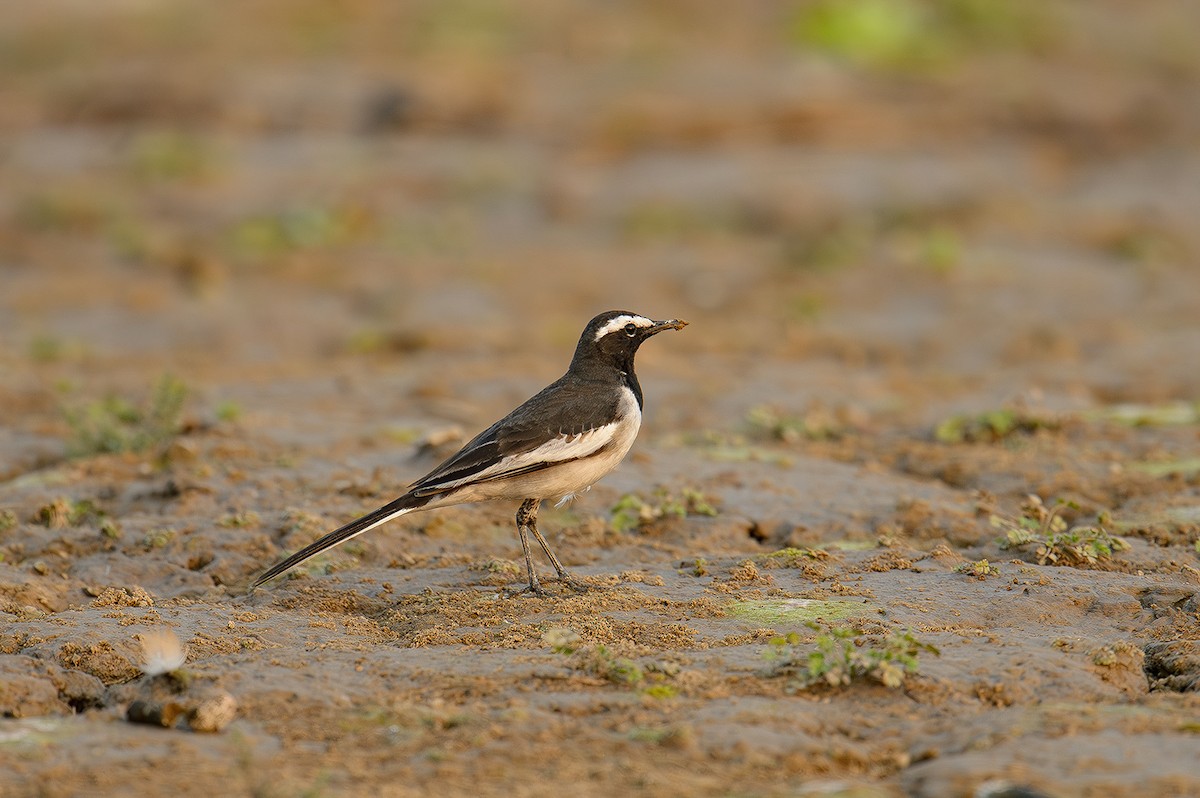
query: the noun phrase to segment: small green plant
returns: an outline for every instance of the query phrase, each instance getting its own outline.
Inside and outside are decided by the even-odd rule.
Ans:
[[[753,408],[747,413],[746,421],[749,437],[760,440],[796,443],[807,440],[816,441],[839,439],[846,434],[848,425],[845,420],[839,417],[839,413],[819,406],[811,407],[801,415],[786,414],[773,407],[763,405]]]
[[[701,491],[684,487],[678,496],[663,488],[656,489],[651,499],[647,500],[635,493],[629,493],[622,496],[611,510],[613,528],[620,532],[627,532],[650,525],[657,521],[670,518],[683,518],[690,515],[717,516],[718,510]]]
[[[603,645],[598,645],[593,649],[590,669],[594,674],[616,684],[637,685],[645,679],[645,673],[642,667],[634,660],[616,655]]]
[[[213,169],[213,155],[205,144],[205,139],[189,134],[174,132],[154,132],[141,135],[133,140],[130,152],[130,169],[138,178],[148,181],[191,181],[207,177]]]
[[[182,381],[170,375],[163,375],[155,385],[145,406],[140,408],[120,397],[111,396],[79,408],[66,408],[64,414],[72,432],[69,450],[73,456],[84,456],[103,453],[138,452],[167,443],[180,432],[182,408],[187,395],[187,387]]]
[[[64,359],[69,349],[67,342],[58,336],[47,334],[42,334],[34,337],[29,344],[29,355],[35,362],[44,363],[58,362]]]
[[[229,232],[229,241],[236,254],[251,261],[267,260],[296,252],[327,248],[352,242],[370,233],[376,226],[374,217],[367,209],[357,206],[321,207],[290,207],[277,213],[246,218],[236,224]]]
[[[997,541],[1003,549],[1019,548],[1065,531],[1068,523],[1061,517],[1060,512],[1064,505],[1059,505],[1053,508],[1046,508],[1040,496],[1029,494],[1021,507],[1021,514],[1017,516],[1010,516],[997,513],[992,514],[989,519],[991,526],[1004,531],[1004,537]]]
[[[617,685],[636,686],[645,679],[645,671],[638,663],[631,659],[619,656],[602,643],[573,650],[572,655],[575,659],[575,667]]]
[[[1060,501],[1052,508],[1046,507],[1041,498],[1031,494],[1022,505],[1020,516],[993,514],[989,520],[992,526],[1003,531],[1004,535],[996,541],[1002,549],[1021,549],[1031,545],[1036,546],[1037,562],[1042,565],[1090,566],[1111,558],[1115,553],[1129,549],[1129,544],[1122,538],[1110,534],[1105,527],[1112,523],[1107,513],[1100,514],[1095,525],[1069,526],[1060,514],[1064,508],[1079,509],[1074,503]]]
[[[953,272],[962,260],[962,242],[954,230],[944,226],[936,226],[924,232],[920,239],[919,254],[920,262],[934,273],[944,275]]]
[[[7,532],[15,528],[19,521],[15,512],[7,510],[0,510],[0,534]]]
[[[1103,244],[1104,249],[1111,254],[1136,264],[1150,266],[1178,262],[1186,258],[1186,245],[1168,230],[1145,226],[1120,231],[1109,237]]]
[[[830,273],[856,265],[867,258],[878,233],[874,219],[864,213],[823,220],[785,232],[781,236],[777,263],[786,271],[813,274]],[[810,295],[800,301],[818,312],[823,302],[819,297]]]
[[[859,66],[880,69],[918,72],[942,68],[982,51],[994,50],[1022,52],[1046,46],[1055,39],[1057,27],[1054,16],[1038,4],[1026,2],[994,3],[977,0],[818,0],[801,4],[785,29],[795,45],[820,50]]]
[[[52,191],[17,198],[12,214],[14,221],[26,229],[37,232],[93,232],[110,220],[114,213],[110,191],[102,198],[94,193],[82,192],[76,187],[69,191]]]
[[[104,518],[105,513],[90,499],[72,500],[63,497],[59,497],[50,503],[39,508],[35,514],[34,520],[38,523],[49,528],[61,528],[69,526],[79,526],[91,520],[99,520]]]
[[[583,644],[580,635],[572,629],[565,627],[551,627],[543,633],[542,642],[558,654],[570,657],[571,668],[605,680],[615,685],[638,689],[644,696],[661,700],[675,698],[679,693],[678,687],[668,682],[680,673],[679,664],[667,661],[638,661],[619,655],[604,644]]]
[[[70,501],[70,507],[68,515],[68,521],[73,526],[78,526],[90,520],[94,520],[102,518],[105,514],[92,500],[88,499]]]
[[[1094,410],[1084,412],[1082,416],[1085,420],[1106,422],[1133,427],[1157,427],[1191,425],[1200,423],[1200,402],[1173,401],[1159,404],[1126,403],[1102,407]]]
[[[804,547],[787,547],[755,558],[757,562],[765,568],[803,568],[817,562],[828,560],[830,556],[828,552],[822,549],[816,549]]]
[[[176,530],[169,528],[156,528],[146,533],[143,538],[143,545],[148,549],[158,549],[166,547],[174,538],[176,534]]]
[[[726,610],[729,616],[752,625],[756,628],[789,628],[816,623],[830,624],[835,621],[847,624],[855,623],[854,619],[860,619],[884,614],[884,607],[865,602],[860,598],[852,600],[843,599],[762,598],[735,601],[727,605]]]
[[[987,559],[983,559],[973,562],[963,563],[959,565],[954,569],[956,573],[965,574],[983,580],[990,576],[994,576],[999,575],[999,571],[995,566],[991,565]]]
[[[255,511],[245,511],[229,514],[218,521],[219,526],[227,528],[237,528],[256,527],[260,525],[261,521],[260,516]]]
[[[936,425],[933,432],[934,437],[938,442],[947,444],[968,443],[993,443],[1003,441],[1018,434],[1029,434],[1043,429],[1052,430],[1059,428],[1060,424],[1057,420],[1013,409],[999,409],[976,414],[955,415],[945,419]]]
[[[70,513],[70,501],[61,497],[39,508],[34,517],[37,523],[51,529],[62,528],[68,526]]]
[[[808,627],[818,632],[815,650],[802,645],[800,634],[792,633],[772,639],[763,657],[770,663],[769,675],[789,677],[797,688],[806,688],[821,684],[846,686],[857,680],[870,679],[889,687],[900,687],[908,677],[919,673],[919,657],[920,653],[940,654],[937,648],[916,638],[911,631],[894,632],[881,642],[873,643],[858,629],[840,627],[825,630],[811,622]]]
[[[1200,458],[1192,457],[1175,460],[1134,462],[1129,466],[1132,470],[1158,478],[1173,476],[1188,479],[1200,473]]]
[[[216,419],[220,422],[232,423],[240,419],[242,415],[242,408],[238,403],[232,400],[226,400],[221,402],[215,407],[214,412]]]

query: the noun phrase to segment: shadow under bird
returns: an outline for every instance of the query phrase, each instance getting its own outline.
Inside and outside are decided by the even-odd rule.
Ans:
[[[681,330],[688,322],[679,320],[656,321],[631,312],[614,310],[597,315],[586,325],[565,374],[470,441],[460,451],[410,486],[408,492],[386,505],[339,528],[270,567],[254,581],[251,590],[312,557],[406,513],[471,502],[502,499],[522,501],[516,516],[517,531],[524,555],[529,585],[522,592],[543,593],[533,565],[528,537],[532,533],[563,583],[578,588],[583,586],[568,575],[536,526],[537,514],[542,500],[566,500],[585,490],[617,467],[633,445],[641,424],[643,395],[634,370],[634,358],[642,342],[664,330]]]

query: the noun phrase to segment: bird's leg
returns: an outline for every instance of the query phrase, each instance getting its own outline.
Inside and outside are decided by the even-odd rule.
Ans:
[[[534,568],[526,529],[532,525],[531,516],[535,518],[539,500],[528,499],[523,502],[516,515],[516,522],[519,539],[522,547],[527,568],[528,583],[527,587],[511,595],[527,592],[543,595],[544,591],[541,587]]]
[[[570,575],[565,569],[549,547],[547,542],[537,528],[536,523],[537,512],[540,504],[540,500],[527,500],[522,506],[522,510],[526,510],[526,505],[532,505],[526,514],[526,525],[544,551],[555,570],[560,581],[564,584],[578,591],[586,591],[589,586]]]

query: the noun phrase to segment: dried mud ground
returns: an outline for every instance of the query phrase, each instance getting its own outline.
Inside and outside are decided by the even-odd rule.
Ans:
[[[36,3],[6,21],[0,247],[0,795],[290,795],[1167,796],[1200,795],[1200,384],[1199,81],[1190,4],[1151,2],[1134,19],[1109,3],[1047,23],[1032,50],[990,41],[902,75],[826,57],[779,39],[771,5],[740,18],[719,4],[622,6],[607,16],[588,4],[538,4],[481,29],[461,4],[358,4],[335,13],[317,5],[117,4],[109,11]],[[623,467],[567,507],[543,510],[540,526],[567,566],[593,589],[508,598],[521,573],[511,505],[473,505],[402,517],[248,596],[245,585],[271,561],[393,497],[454,447],[562,372],[583,322],[610,306],[693,323],[647,343],[638,360],[647,405],[641,436]],[[863,653],[906,631],[929,647],[899,688],[862,677],[845,686],[804,686],[772,672],[771,639],[792,633],[802,655],[833,629],[857,629]],[[186,645],[184,698],[222,690],[237,701],[236,719],[216,734],[130,723],[125,711],[145,687],[140,639],[167,627]],[[1036,545],[1001,549],[991,515],[1015,518],[1031,493],[1079,529],[1100,524],[1128,546],[1096,560],[1039,558]],[[383,33],[412,13],[431,41],[397,49]],[[650,507],[642,524],[613,511],[633,494]],[[670,512],[668,495],[716,514]]]

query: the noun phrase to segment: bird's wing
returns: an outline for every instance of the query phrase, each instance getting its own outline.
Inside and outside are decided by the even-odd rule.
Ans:
[[[468,484],[505,478],[542,469],[560,463],[587,457],[601,450],[611,439],[615,426],[613,422],[619,411],[619,398],[597,390],[591,385],[559,380],[523,404],[468,443],[461,450],[411,486],[410,493],[417,497],[447,492]]]

